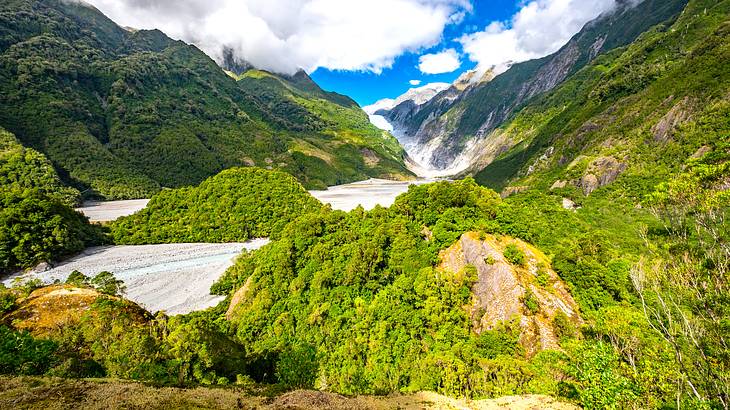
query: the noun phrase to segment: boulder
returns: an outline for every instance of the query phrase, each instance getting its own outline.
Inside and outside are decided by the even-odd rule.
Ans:
[[[572,210],[574,211],[580,208],[575,202],[568,198],[563,198],[562,201],[562,207],[567,210]]]
[[[551,187],[550,189],[552,190],[564,188],[567,186],[567,181],[561,180],[557,180]]]

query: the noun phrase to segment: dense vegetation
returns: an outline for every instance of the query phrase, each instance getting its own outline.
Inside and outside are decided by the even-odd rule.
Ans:
[[[41,262],[52,262],[79,252],[91,245],[101,243],[104,239],[98,228],[89,224],[87,218],[66,205],[36,190],[0,192],[0,273],[6,273],[15,269],[32,267]]]
[[[657,217],[643,210],[650,247],[642,246],[640,232],[624,233],[625,241],[616,241],[613,233],[592,225],[593,210],[563,210],[559,196],[533,192],[505,200],[470,180],[414,186],[389,209],[357,210],[347,213],[326,208],[305,213],[284,228],[278,240],[256,252],[243,255],[212,290],[229,295],[245,284],[246,292],[229,320],[225,319],[226,304],[205,312],[171,318],[160,316],[142,324],[109,319],[116,305],[105,300],[80,324],[50,338],[59,346],[42,372],[70,376],[92,375],[121,377],[170,383],[276,383],[288,388],[315,387],[345,393],[381,393],[430,389],[456,396],[489,397],[512,394],[543,393],[573,399],[588,408],[642,407],[654,408],[675,403],[720,405],[726,394],[719,390],[728,373],[728,359],[722,347],[727,305],[727,285],[720,280],[706,299],[697,300],[695,292],[684,292],[682,312],[692,313],[693,330],[703,325],[703,343],[696,347],[674,330],[668,337],[660,332],[661,316],[645,316],[643,305],[657,310],[658,292],[675,292],[679,282],[654,281],[635,287],[639,266],[654,266],[640,261],[655,251],[657,260],[675,264],[677,274],[687,274],[685,257],[673,262],[665,257],[688,243],[681,232],[664,230],[662,222],[680,216],[700,236],[719,231],[714,262],[697,265],[707,278],[723,278],[727,263],[725,218],[730,198],[720,188],[729,176],[727,157],[714,154],[693,163],[687,174],[658,189],[649,202]],[[562,352],[546,351],[528,358],[518,341],[514,323],[476,335],[464,307],[471,299],[471,285],[476,279],[470,269],[448,276],[436,269],[438,253],[467,230],[528,239],[551,253],[553,266],[570,285],[588,323],[579,330],[557,317],[553,325],[561,336]],[[703,258],[704,242],[691,240],[690,254]],[[673,195],[698,181],[703,182],[682,201]],[[694,366],[685,370],[674,363],[679,355]],[[504,251],[516,264],[523,257],[517,250]],[[6,338],[28,337],[6,330]],[[687,388],[690,379],[698,395]],[[712,364],[703,368],[702,356]]]
[[[24,191],[30,189],[37,189],[49,196],[69,205],[76,205],[81,195],[78,191],[63,184],[52,165],[44,155],[32,149],[23,147],[17,139],[10,133],[0,128],[0,184],[5,190]]]
[[[320,90],[303,72],[290,78],[255,71],[238,81],[225,74],[218,65],[193,46],[171,40],[159,31],[126,31],[84,3],[58,0],[9,0],[0,4],[0,125],[13,132],[24,145],[42,151],[76,187],[108,199],[149,197],[164,187],[192,186],[228,167],[252,165],[279,168],[295,175],[308,187],[321,187],[376,176],[409,176],[402,162],[403,152],[394,138],[369,124],[366,114],[349,98]]]
[[[9,133],[0,128],[0,275],[15,269],[32,267],[41,262],[54,261],[81,251],[90,245],[100,243],[103,239],[98,229],[89,225],[88,220],[70,207],[78,200],[80,194],[77,190],[64,186],[48,159],[42,154],[34,150],[25,148]]]
[[[528,186],[548,190],[558,179],[581,188],[581,192],[568,192],[571,197],[579,199],[587,192],[580,180],[589,174],[598,177],[599,186],[612,181],[609,170],[600,165],[602,159],[609,158],[619,164],[620,183],[628,188],[622,192],[636,201],[651,191],[652,187],[677,172],[687,159],[700,149],[716,148],[716,142],[727,137],[729,110],[730,69],[726,63],[730,57],[729,27],[730,1],[692,0],[676,20],[670,20],[651,29],[630,45],[601,56],[553,91],[532,101],[496,132],[508,134],[515,146],[476,175],[477,182],[499,190],[506,186]]]
[[[253,238],[276,236],[286,224],[301,214],[315,211],[323,206],[305,190],[291,175],[278,171],[270,171],[257,168],[233,168],[206,180],[198,186],[163,191],[153,197],[146,208],[131,216],[122,218],[112,224],[111,228],[116,244],[130,244],[220,242],[238,242]]]
[[[76,324],[44,334],[27,334],[6,318],[19,311],[36,282],[0,293],[0,373],[56,375],[66,377],[115,377],[174,384],[275,384],[282,388],[317,388],[348,394],[432,390],[455,396],[482,397],[537,393],[569,399],[587,408],[730,408],[730,350],[728,344],[730,305],[730,223],[729,71],[730,0],[691,0],[677,19],[653,28],[632,44],[598,57],[553,91],[530,102],[501,128],[517,145],[473,179],[413,186],[388,209],[335,211],[316,202],[290,175],[253,168],[230,169],[196,187],[161,191],[144,211],[111,225],[116,241],[124,243],[235,241],[270,235],[275,241],[260,250],[243,254],[210,291],[229,298],[209,311],[171,317],[149,314],[114,295],[124,286],[105,271],[91,279],[78,272],[69,277],[69,285],[96,288],[102,293]],[[467,311],[477,277],[473,268],[451,273],[439,269],[439,253],[468,231],[522,239],[542,249],[578,304],[585,323],[578,328],[560,314],[551,322],[562,349],[527,355],[514,320],[478,334]],[[58,181],[42,156],[11,142],[7,151],[31,153],[6,155],[12,189],[0,214],[0,255],[18,266],[84,244],[67,238],[84,236],[88,225],[55,197],[55,188],[39,194],[28,181]],[[320,92],[302,75],[284,79],[251,69],[232,84],[260,97],[290,126],[302,131],[325,128],[324,113],[331,109],[354,124],[361,119],[344,98],[325,94],[315,101],[301,98],[301,92]],[[513,266],[525,265],[526,254],[518,248],[507,246],[502,254]],[[298,140],[299,148],[324,161],[328,153]],[[514,194],[504,199],[476,182],[500,189],[510,185]],[[540,311],[533,293],[521,298],[526,311]],[[355,134],[338,131],[332,138],[360,138]],[[45,171],[38,174],[22,170],[30,163]],[[281,95],[293,95],[298,104],[282,103]],[[96,35],[106,38],[117,33],[113,27]],[[29,246],[15,246],[17,238],[28,239]],[[0,44],[12,44],[4,31]],[[535,283],[548,280],[535,272]]]

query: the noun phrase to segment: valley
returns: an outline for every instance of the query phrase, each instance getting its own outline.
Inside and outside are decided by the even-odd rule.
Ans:
[[[93,275],[103,271],[111,272],[118,279],[124,281],[126,297],[152,312],[163,311],[170,315],[183,314],[206,309],[216,305],[222,301],[223,297],[210,295],[210,287],[233,263],[235,259],[243,250],[252,251],[265,245],[268,241],[261,239],[244,243],[224,244],[183,244],[161,245],[121,246],[91,248],[57,266],[45,271],[15,274],[6,278],[3,283],[10,288],[16,280],[25,281],[35,279],[48,283],[56,281],[65,282],[71,272],[78,271]]]
[[[375,179],[371,179],[359,182],[328,187],[328,190],[313,190],[309,193],[323,203],[331,205],[333,209],[349,211],[361,205],[367,211],[378,205],[385,207],[392,205],[398,195],[405,193],[410,185],[428,183],[428,180],[420,180],[409,182],[392,181]],[[97,202],[88,202],[76,209],[87,217],[93,222],[112,222],[120,217],[130,215],[142,209],[149,203],[148,199],[111,201]]]
[[[675,409],[728,410],[730,401],[730,71],[730,0],[507,1],[508,5],[467,0],[350,2],[344,7],[308,0],[278,4],[252,1],[188,2],[183,6],[157,0],[10,0],[0,3],[0,408],[356,408]]]

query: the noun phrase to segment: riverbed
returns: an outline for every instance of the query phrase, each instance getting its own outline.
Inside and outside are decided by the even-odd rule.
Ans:
[[[63,282],[72,271],[77,270],[88,276],[93,276],[103,271],[108,271],[114,274],[116,278],[123,281],[126,287],[125,297],[136,302],[152,312],[164,311],[171,315],[187,313],[215,306],[225,297],[210,295],[209,289],[234,262],[243,251],[258,249],[268,243],[268,239],[258,239],[242,243],[218,244],[176,244],[125,246],[113,246],[89,248],[81,254],[47,271],[15,274],[2,282],[8,287],[18,280],[23,281],[36,278],[46,283],[52,283],[57,280]]]
[[[45,282],[64,281],[72,271],[77,270],[91,277],[102,271],[110,271],[126,285],[126,297],[153,312],[163,310],[169,314],[182,314],[205,309],[220,302],[224,297],[209,295],[210,286],[233,264],[236,257],[244,250],[253,250],[264,246],[269,240],[261,239],[244,243],[222,244],[175,244],[128,246],[115,246],[91,248],[76,257],[46,271],[18,274],[4,281],[9,286],[17,279],[23,280],[38,278]],[[322,191],[309,191],[313,196],[334,209],[349,211],[359,206],[369,210],[379,205],[387,207],[393,204],[397,196],[407,191],[410,185],[428,182],[424,180],[406,182],[373,179],[365,181],[331,187]],[[109,222],[143,209],[149,203],[148,199],[122,201],[90,202],[77,209],[94,222]]]
[[[330,187],[326,190],[314,190],[309,192],[323,203],[331,205],[333,209],[349,211],[361,205],[367,211],[378,205],[388,207],[393,204],[397,196],[407,191],[410,185],[431,182],[427,180],[407,181],[393,181],[378,179],[371,179],[364,181]],[[76,210],[84,214],[93,222],[107,222],[115,220],[120,217],[130,215],[144,208],[150,199],[134,200],[95,202],[88,202]]]

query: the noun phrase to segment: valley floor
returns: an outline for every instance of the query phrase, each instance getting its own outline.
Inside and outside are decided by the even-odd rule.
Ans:
[[[79,255],[49,270],[45,271],[16,274],[3,281],[9,287],[18,278],[24,280],[37,278],[46,283],[52,283],[55,279],[64,282],[70,273],[76,270],[92,277],[102,271],[108,271],[124,282],[126,289],[125,297],[141,305],[152,312],[163,310],[170,314],[184,314],[214,306],[224,298],[220,296],[210,295],[210,287],[233,263],[235,259],[244,249],[251,250],[257,249],[268,243],[268,239],[259,239],[242,243],[220,244],[173,244],[130,246],[114,246],[91,248]]]
[[[149,386],[139,383],[104,380],[76,380],[52,378],[24,377],[10,378],[0,376],[0,408],[27,409],[159,409],[184,408],[209,409],[343,409],[371,409],[375,410],[396,409],[455,409],[482,410],[503,409],[530,410],[534,409],[555,410],[573,410],[579,408],[571,404],[559,402],[547,396],[514,396],[488,400],[465,400],[449,398],[435,393],[427,392],[405,395],[344,397],[338,394],[300,390],[272,397],[238,388],[211,388],[199,387],[188,389]]]
[[[364,181],[330,187],[326,190],[309,192],[321,202],[332,205],[333,209],[348,211],[360,206],[367,210],[371,209],[378,205],[386,207],[392,205],[398,195],[405,193],[410,185],[433,182],[429,180],[422,180],[406,182],[400,181],[392,181],[380,179],[372,179]],[[130,215],[144,208],[150,199],[140,199],[138,200],[131,200],[96,202],[88,202],[76,210],[84,214],[93,222],[109,222],[124,216]]]

